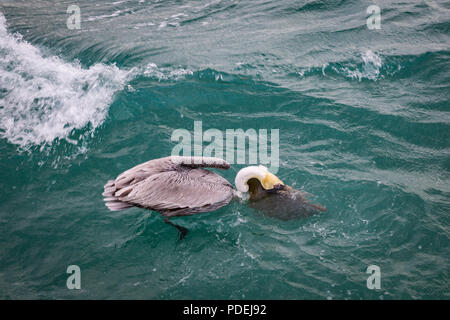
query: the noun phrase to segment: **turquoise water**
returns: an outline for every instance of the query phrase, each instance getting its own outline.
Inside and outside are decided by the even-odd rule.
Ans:
[[[73,1],[1,1],[0,7],[0,297],[6,299],[400,299],[449,298],[450,124],[450,1],[375,1],[381,7],[381,30],[369,30],[366,24],[368,1],[243,1],[219,0],[149,1],[76,1],[81,10],[81,29],[67,29],[67,8]],[[312,199],[328,208],[328,212],[300,220],[282,221],[264,216],[246,206],[245,201],[235,201],[215,212],[173,219],[190,230],[185,240],[179,241],[175,229],[165,224],[158,213],[136,208],[118,212],[107,211],[101,195],[104,183],[135,164],[169,155],[176,143],[170,140],[174,129],[194,130],[194,121],[202,121],[203,129],[279,129],[280,166],[277,174],[284,182],[314,195]],[[69,290],[66,285],[68,265],[78,265],[81,270],[81,290]],[[369,290],[366,285],[368,265],[381,267],[381,289]],[[231,182],[242,165],[232,165],[230,170],[220,173]]]

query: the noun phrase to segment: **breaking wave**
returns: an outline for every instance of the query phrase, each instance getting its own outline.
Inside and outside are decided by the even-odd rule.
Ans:
[[[122,71],[114,65],[110,66],[98,63],[86,69],[76,62],[69,63],[56,56],[45,56],[41,50],[22,39],[20,35],[10,34],[7,30],[5,18],[0,12],[0,136],[7,139],[10,143],[18,145],[20,150],[25,150],[35,145],[43,147],[51,144],[57,140],[65,139],[69,143],[78,144],[85,135],[79,135],[75,139],[73,135],[76,130],[85,129],[92,134],[99,125],[104,121],[115,92],[122,89],[131,71]]]

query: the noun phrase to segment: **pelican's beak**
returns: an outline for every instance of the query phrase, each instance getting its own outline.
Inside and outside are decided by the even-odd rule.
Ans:
[[[264,178],[261,182],[262,185],[265,190],[269,190],[274,189],[275,185],[284,185],[284,183],[277,177],[273,174],[267,171],[267,172]]]

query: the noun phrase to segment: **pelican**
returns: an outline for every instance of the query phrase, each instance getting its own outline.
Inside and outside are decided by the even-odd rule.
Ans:
[[[173,226],[179,230],[179,239],[184,238],[189,230],[170,221],[170,217],[184,216],[213,211],[228,204],[234,196],[241,194],[248,194],[248,201],[250,206],[264,212],[270,216],[285,220],[297,217],[305,217],[326,209],[319,205],[309,203],[302,193],[285,184],[264,166],[251,166],[241,169],[236,176],[235,181],[236,189],[225,179],[216,173],[203,168],[230,169],[230,164],[223,159],[211,157],[195,157],[170,156],[156,159],[138,165],[122,173],[114,180],[109,180],[104,187],[103,197],[106,205],[112,212],[134,207],[144,208],[159,212],[164,218],[164,222]]]

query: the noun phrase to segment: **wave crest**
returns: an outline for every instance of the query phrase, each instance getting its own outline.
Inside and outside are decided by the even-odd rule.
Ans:
[[[56,140],[64,139],[70,143],[77,144],[77,140],[71,139],[71,135],[75,130],[86,129],[92,133],[104,120],[115,92],[122,89],[130,72],[121,70],[114,65],[96,64],[87,69],[81,67],[78,62],[68,63],[55,56],[45,56],[40,49],[23,40],[19,35],[10,35],[7,30],[5,18],[0,12],[0,136],[7,139],[10,143],[18,145],[20,150],[28,149],[36,145],[43,147],[51,144]],[[79,135],[80,140],[87,135]]]

